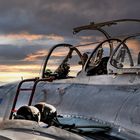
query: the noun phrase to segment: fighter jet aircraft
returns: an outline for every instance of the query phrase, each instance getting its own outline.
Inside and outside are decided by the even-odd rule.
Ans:
[[[0,115],[3,119],[0,125],[0,139],[43,139],[41,140],[49,139],[94,139],[98,140],[102,139],[121,140],[126,139],[135,140],[140,139],[139,97],[140,87],[139,89],[140,57],[139,49],[140,37],[140,33],[128,35],[122,38],[112,37],[101,28],[107,26],[115,25],[119,22],[130,21],[140,22],[140,20],[126,20],[116,20],[97,24],[93,23],[92,24],[73,29],[75,33],[87,29],[94,30],[96,29],[102,32],[106,37],[106,39],[100,43],[94,48],[87,52],[81,53],[79,46],[73,46],[69,44],[60,44],[53,47],[47,57],[44,66],[42,73],[42,78],[27,79],[20,82],[16,90],[16,84],[6,85],[2,86],[0,90]],[[27,119],[21,117],[20,114],[27,114],[20,111],[31,106],[38,107],[37,103],[42,104],[48,103],[47,107],[51,107],[57,115],[55,113],[55,119],[49,119],[49,123],[41,119],[44,123],[39,125],[38,118],[36,122],[35,110],[33,115]],[[47,111],[46,115],[48,119],[51,112],[52,111]],[[86,47],[92,44],[85,44]],[[31,91],[30,93],[26,91]]]

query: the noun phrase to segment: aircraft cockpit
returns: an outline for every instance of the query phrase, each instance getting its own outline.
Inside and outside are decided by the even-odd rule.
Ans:
[[[48,55],[43,69],[43,73],[42,77],[45,78],[52,77],[54,79],[64,79],[76,77],[77,73],[82,70],[82,68],[84,64],[85,59],[84,58],[78,49],[69,44],[60,44],[53,47]]]
[[[89,58],[87,61],[86,66],[85,64],[84,70],[87,76],[100,75],[106,74],[108,73],[107,70],[107,65],[110,57],[113,51],[120,42],[121,44],[121,40],[119,39],[108,39],[106,40],[101,43],[94,49]]]
[[[55,79],[64,79],[77,77],[80,73],[83,70],[85,75],[86,73],[86,76],[101,75],[115,73],[120,73],[123,69],[123,71],[127,71],[128,69],[128,73],[132,71],[134,72],[134,71],[138,72],[137,70],[139,69],[140,63],[140,51],[139,46],[140,34],[135,34],[137,35],[131,35],[122,40],[120,39],[114,38],[108,39],[102,42],[95,47],[92,52],[88,53],[81,53],[78,48],[69,44],[61,44],[54,46],[47,57],[44,67],[42,77],[44,78],[51,77]]]
[[[121,43],[125,36],[119,36],[113,37],[112,38],[113,34],[106,30],[106,27],[110,27],[111,26],[116,25],[119,23],[130,22],[139,23],[140,21],[140,20],[134,19],[123,19],[119,20],[115,20],[101,23],[91,23],[88,25],[77,27],[73,29],[73,33],[76,34],[84,30],[94,30],[100,32],[106,38],[97,42],[96,41],[91,43],[91,44],[75,45],[67,44],[59,44],[53,47],[50,51],[46,59],[43,69],[42,74],[42,78],[50,78],[50,76],[53,80],[56,79],[61,79],[74,78],[81,75],[81,73],[87,76],[100,75],[111,73],[112,69],[111,71],[110,67],[108,71],[108,64],[109,60],[117,46]],[[119,58],[124,55],[127,54],[130,60],[131,66],[132,64],[131,60],[131,56],[128,52],[128,51],[127,47],[123,45],[125,47],[122,47],[120,53],[118,54],[116,59],[111,60],[111,65],[119,68],[123,67],[119,61],[124,61],[124,58]],[[84,46],[82,47],[87,48],[92,44],[93,46],[89,49],[91,50],[83,52],[80,50],[80,46]]]
[[[108,73],[110,74],[114,73],[115,74],[121,74],[130,73],[128,74],[133,73],[138,74],[140,71],[140,46],[139,48],[140,44],[140,34],[134,34],[136,35],[131,35],[125,38],[116,48],[112,54],[109,61],[108,66]]]

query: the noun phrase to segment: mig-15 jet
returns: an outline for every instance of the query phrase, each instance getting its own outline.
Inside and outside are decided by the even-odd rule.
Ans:
[[[95,48],[95,42],[87,44],[81,45],[59,44],[52,47],[46,58],[42,72],[41,78],[26,79],[18,83],[0,86],[0,114],[1,118],[0,131],[0,139],[8,140],[13,139],[37,139],[41,140],[54,139],[87,139],[100,140],[104,139],[111,140],[135,140],[140,139],[140,74],[140,33],[138,32],[132,34],[122,35],[115,37],[111,36],[104,28],[115,26],[120,23],[129,22],[134,22],[139,24],[140,20],[134,19],[124,19],[120,20],[116,20],[100,23],[91,23],[88,25],[74,28],[74,34],[84,30],[96,30],[101,32],[105,36],[104,40],[98,42]]]

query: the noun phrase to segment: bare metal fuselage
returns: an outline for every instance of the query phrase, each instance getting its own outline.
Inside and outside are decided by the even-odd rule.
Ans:
[[[124,133],[128,133],[133,135],[135,132],[139,137],[140,133],[140,120],[139,116],[140,110],[140,88],[139,84],[140,76],[133,74],[126,74],[124,75],[106,75],[87,77],[81,77],[73,79],[56,81],[55,83],[47,83],[45,84],[41,83],[37,91],[38,93],[42,93],[42,97],[36,94],[35,99],[40,101],[44,99],[48,103],[53,104],[57,109],[60,114],[66,115],[70,115],[73,117],[80,117],[84,119],[89,119],[93,120],[102,124],[110,124],[112,127],[117,128],[118,134]]]
[[[140,110],[140,86],[139,79],[140,81],[140,76],[135,74],[126,74],[122,75],[104,75],[92,76],[86,77],[88,76],[82,76],[72,79],[57,80],[53,82],[40,82],[37,87],[33,100],[33,105],[37,102],[44,101],[53,105],[57,108],[57,113],[69,117],[75,118],[79,118],[85,120],[90,120],[97,123],[110,125],[115,130],[111,129],[118,135],[123,136],[127,136],[128,134],[128,138],[140,137],[140,116],[139,118]],[[2,117],[8,116],[10,113],[4,113],[10,111],[12,104],[13,97],[15,96],[16,87],[17,86],[13,85],[13,89],[10,90],[11,87],[1,88],[1,98],[3,98],[3,103],[0,107],[0,111]],[[23,96],[23,100],[27,100],[24,93]],[[2,106],[6,104],[6,109]],[[7,88],[10,91],[6,91]],[[2,97],[3,93],[5,95]],[[22,99],[19,101],[22,102]],[[2,116],[2,113],[5,115]]]

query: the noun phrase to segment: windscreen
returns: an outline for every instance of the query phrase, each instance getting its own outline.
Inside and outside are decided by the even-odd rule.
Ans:
[[[111,63],[114,67],[119,68],[135,68],[140,66],[140,37],[138,36],[139,37],[131,38],[125,41],[125,44],[121,44],[114,53],[112,59],[111,58]]]

